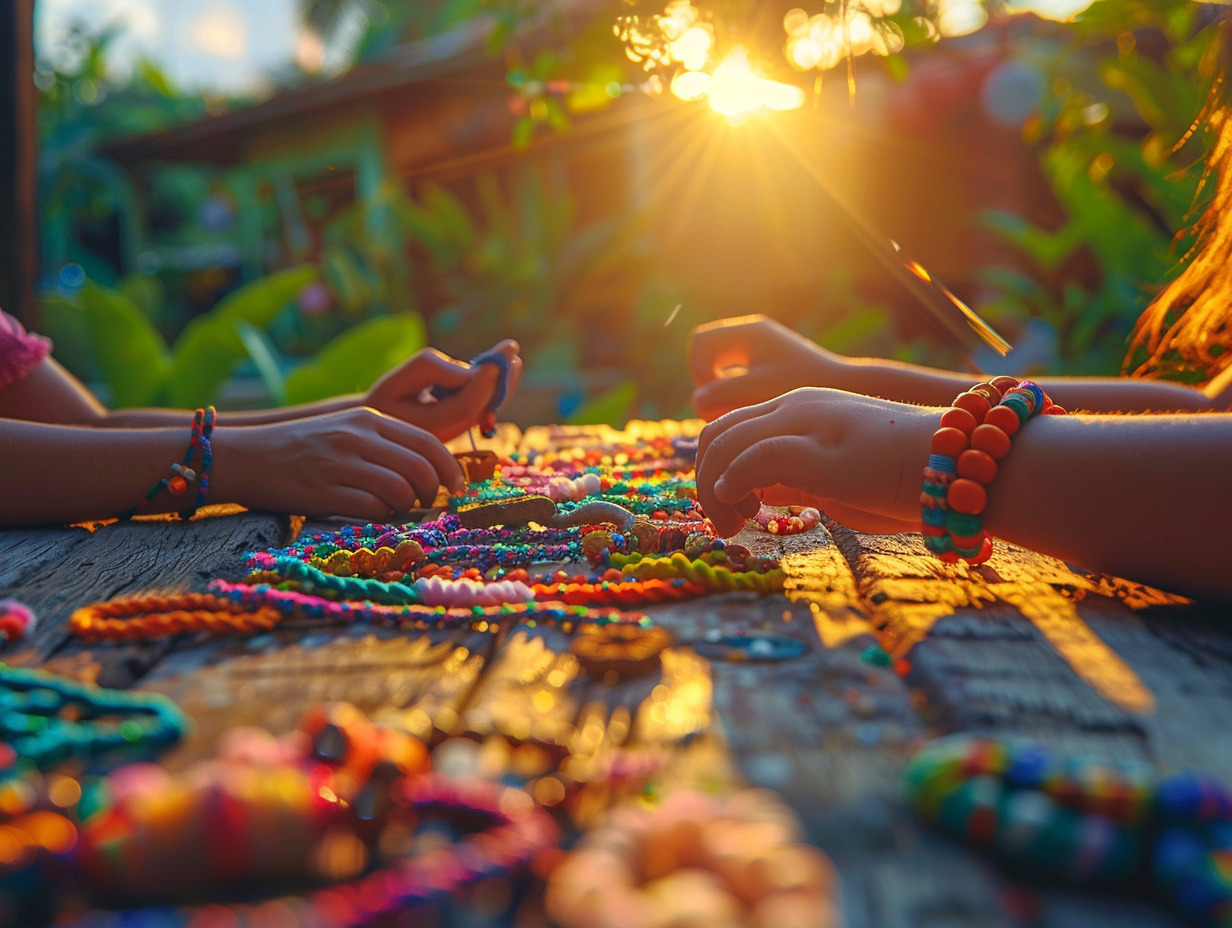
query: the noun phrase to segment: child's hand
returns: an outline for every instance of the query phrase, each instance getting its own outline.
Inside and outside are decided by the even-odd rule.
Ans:
[[[689,371],[694,384],[693,403],[699,415],[711,420],[738,407],[764,402],[798,387],[827,385],[835,382],[833,370],[843,363],[841,358],[767,317],[758,314],[720,320],[697,327],[691,334],[688,355]]]
[[[218,427],[213,438],[214,467],[211,477],[212,498],[237,502],[250,508],[317,516],[342,515],[378,522],[417,507],[431,507],[442,485],[455,492],[465,485],[459,463],[431,433],[368,408],[356,408],[296,420],[266,425]]]
[[[798,389],[765,403],[736,410],[712,422],[702,432],[698,450],[697,485],[699,502],[720,536],[731,537],[756,513],[762,499],[772,504],[803,503],[815,505],[854,528],[877,531],[902,529],[918,522],[920,475],[927,459],[930,438],[937,425],[937,411],[826,389]]]
[[[431,432],[442,441],[447,441],[476,425],[485,426],[484,417],[494,419],[494,412],[487,409],[493,397],[499,372],[494,364],[481,364],[473,368],[434,349],[425,349],[379,379],[365,395],[363,401],[366,405]],[[509,362],[508,391],[512,393],[520,376],[522,365],[517,341],[504,340],[491,349],[505,356]],[[439,400],[423,401],[425,391],[437,386],[457,391]]]

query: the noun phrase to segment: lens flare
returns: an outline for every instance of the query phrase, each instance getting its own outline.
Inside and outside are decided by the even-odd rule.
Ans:
[[[766,79],[754,73],[749,63],[747,50],[737,46],[715,71],[710,80],[709,102],[713,110],[731,119],[739,119],[764,109],[781,111],[797,109],[805,103],[805,92],[797,86]]]

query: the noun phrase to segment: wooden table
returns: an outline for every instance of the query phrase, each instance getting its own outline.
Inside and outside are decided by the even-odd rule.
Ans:
[[[1181,923],[1153,902],[1049,886],[1025,888],[978,855],[917,826],[900,799],[902,768],[922,740],[947,731],[1026,736],[1062,751],[1145,761],[1164,773],[1186,766],[1232,778],[1232,641],[1225,608],[1202,606],[1003,544],[985,566],[947,568],[926,555],[918,536],[867,536],[830,523],[804,535],[756,542],[785,558],[789,596],[719,595],[647,609],[677,640],[660,678],[607,685],[581,678],[561,630],[509,625],[493,633],[409,633],[371,627],[287,628],[251,638],[188,636],[147,643],[85,645],[66,636],[65,621],[73,608],[110,597],[201,589],[214,577],[240,579],[244,551],[285,545],[293,538],[290,519],[233,511],[187,523],[164,521],[0,532],[0,594],[27,602],[41,618],[36,633],[0,654],[3,660],[110,685],[159,691],[176,699],[195,721],[195,731],[164,760],[172,768],[209,754],[226,726],[254,722],[278,733],[292,728],[306,708],[324,700],[347,700],[433,739],[448,734],[512,734],[563,747],[573,743],[581,718],[598,718],[612,741],[640,737],[665,749],[674,778],[702,784],[753,782],[780,791],[799,812],[813,841],[832,855],[842,878],[841,910],[848,928],[1023,925],[1161,928]],[[805,655],[782,662],[734,662],[700,658],[708,639],[740,631],[765,631],[804,642]],[[876,642],[900,661],[894,668],[878,667],[861,657]]]

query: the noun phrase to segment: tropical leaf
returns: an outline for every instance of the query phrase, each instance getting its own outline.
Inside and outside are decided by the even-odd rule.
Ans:
[[[286,403],[297,404],[367,389],[385,372],[423,348],[427,343],[426,328],[422,317],[415,313],[399,313],[364,321],[349,329],[324,346],[316,356],[295,368],[286,379]]]
[[[604,424],[615,426],[623,425],[627,421],[630,410],[638,395],[639,385],[635,380],[625,380],[582,405],[567,417],[567,424],[577,425]]]
[[[165,341],[135,303],[122,293],[100,287],[89,281],[78,294],[100,375],[111,391],[112,406],[127,407],[150,405],[157,402],[170,374],[171,362]]]
[[[286,382],[277,359],[277,351],[264,333],[247,323],[242,322],[237,325],[237,333],[249,354],[275,406],[283,406],[287,404],[286,395]]]
[[[98,378],[98,364],[92,345],[84,311],[78,303],[57,294],[41,297],[39,305],[39,331],[53,340],[55,359],[82,380],[94,380]]]
[[[293,301],[303,288],[317,278],[318,272],[314,266],[307,265],[272,274],[245,286],[228,295],[211,311],[192,320],[174,344],[173,357],[175,375],[168,388],[172,405],[193,407],[213,402],[221,386],[249,353],[238,331],[242,323],[260,329],[266,329],[276,316]]]

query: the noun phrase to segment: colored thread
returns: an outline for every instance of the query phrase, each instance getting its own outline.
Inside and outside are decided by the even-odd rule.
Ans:
[[[132,507],[119,515],[120,520],[127,520],[146,509],[155,497],[165,489],[169,490],[173,495],[181,495],[187,491],[189,483],[197,480],[199,475],[190,467],[199,443],[199,438],[205,413],[203,409],[199,408],[195,411],[190,431],[190,440],[183,461],[170,465],[167,474],[157,483]]]
[[[70,633],[88,640],[157,638],[191,631],[203,631],[218,634],[251,634],[273,630],[282,618],[277,610],[262,608],[251,611],[238,611],[232,601],[209,594],[182,594],[177,596],[118,599],[77,609],[69,618]]]

